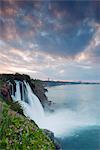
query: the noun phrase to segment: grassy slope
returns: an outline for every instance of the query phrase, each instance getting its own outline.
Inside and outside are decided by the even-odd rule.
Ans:
[[[54,146],[53,144],[47,136],[43,133],[41,129],[38,128],[36,124],[25,117],[20,115],[17,113],[9,109],[8,105],[4,103],[0,102],[0,150],[20,150],[18,149],[25,150],[54,150]]]
[[[10,109],[11,108],[10,105],[6,104],[2,99],[0,96],[0,150],[53,150],[55,149],[54,145],[50,139],[43,133],[41,129],[39,129],[37,125],[32,121],[31,121],[27,118],[17,113],[17,112]]]

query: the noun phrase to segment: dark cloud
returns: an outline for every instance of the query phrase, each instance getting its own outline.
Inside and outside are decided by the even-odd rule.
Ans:
[[[56,71],[56,75],[61,74],[64,79],[69,69],[69,74],[72,73],[73,78],[73,72],[77,72],[78,70],[77,64],[73,65],[72,70],[70,72],[71,65],[67,66],[66,60],[78,61],[88,62],[88,61],[97,63],[100,62],[100,41],[99,43],[100,35],[99,29],[100,27],[100,1],[76,1],[78,0],[70,1],[55,1],[51,0],[45,1],[36,1],[26,0],[22,1],[16,0],[1,0],[0,3],[0,45],[1,47],[0,52],[1,60],[0,64],[3,69],[2,64],[6,58],[8,64],[14,69],[11,70],[16,70],[20,66],[23,71],[27,71],[32,72],[32,70],[39,72],[40,71],[41,76],[48,76],[48,68],[50,68],[49,75],[51,71],[53,77]],[[80,71],[90,67],[84,66],[80,68]],[[5,43],[5,47],[2,48],[3,42]],[[27,70],[23,70],[22,68],[25,68],[27,65]],[[62,66],[65,62],[65,66],[63,68]],[[41,65],[45,66],[45,70],[42,66]],[[38,71],[36,67],[37,67],[38,65]]]
[[[45,52],[50,54],[63,56],[68,57],[72,57],[84,51],[88,44],[89,44],[95,33],[95,27],[91,26],[92,25],[88,23],[92,21],[93,21],[98,24],[100,20],[99,11],[100,2],[98,1],[61,1],[26,1],[9,0],[7,1],[1,0],[0,3],[0,38],[5,41],[10,45],[11,45],[16,48],[20,48],[24,50],[26,49],[26,48],[30,50],[32,49],[27,46],[31,45],[28,43],[34,43],[38,45],[38,50]]]

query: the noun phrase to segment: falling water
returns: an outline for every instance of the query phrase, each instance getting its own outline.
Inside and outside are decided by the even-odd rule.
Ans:
[[[42,121],[43,123],[44,117],[44,111],[42,106],[39,100],[34,94],[32,91],[31,87],[30,87],[28,82],[27,84],[25,80],[24,83],[23,83],[19,81],[15,81],[16,85],[16,89],[15,96],[13,94],[12,97],[14,101],[18,101],[21,105],[23,108],[24,114],[29,117],[33,120],[39,125],[41,124]],[[21,97],[21,93],[20,84],[22,84],[22,100]],[[27,96],[28,103],[25,102],[25,98],[26,94]],[[25,89],[25,93],[24,91]]]
[[[20,86],[20,82],[16,81],[15,80],[16,86],[15,98],[17,101],[21,101],[21,97]]]

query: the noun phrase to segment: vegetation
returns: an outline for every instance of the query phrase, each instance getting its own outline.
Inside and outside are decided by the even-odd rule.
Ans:
[[[12,111],[6,103],[2,102],[0,102],[0,117],[1,115],[0,122],[0,150],[34,150],[54,150],[55,148],[51,140],[45,135],[41,129],[39,129],[37,125],[32,121],[23,116],[22,116],[16,112]]]
[[[8,101],[3,100],[1,96],[0,97],[0,101],[4,102],[2,101],[4,101],[8,104],[9,108],[15,111],[20,114],[24,115],[23,110],[19,103],[17,102],[13,102],[8,100]]]
[[[22,108],[18,102],[6,101],[7,105],[8,104],[11,109],[23,115],[24,115],[23,110]]]

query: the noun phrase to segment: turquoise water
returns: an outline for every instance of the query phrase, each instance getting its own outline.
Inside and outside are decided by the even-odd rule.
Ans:
[[[70,135],[70,136],[63,139],[58,139],[62,146],[62,149],[65,150],[100,150],[100,126],[91,126],[93,127],[88,127],[75,132],[75,134],[74,135]]]
[[[67,85],[63,86],[59,86],[53,87],[48,88],[48,92],[47,95],[49,99],[55,103],[53,106],[55,109],[59,110],[66,109],[66,111],[70,112],[68,117],[64,113],[63,115],[68,122],[69,123],[64,126],[68,126],[67,130],[71,129],[71,125],[72,127],[72,132],[69,132],[65,130],[65,132],[62,137],[58,138],[60,143],[61,143],[63,150],[100,150],[100,85]]]

